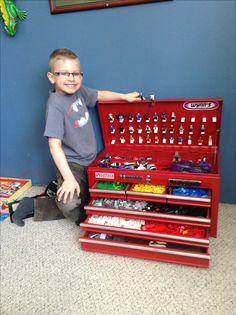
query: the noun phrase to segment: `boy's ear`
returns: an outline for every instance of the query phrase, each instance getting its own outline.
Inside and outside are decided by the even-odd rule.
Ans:
[[[49,78],[50,83],[54,84],[55,83],[54,76],[51,72],[48,72],[47,74],[48,80]]]

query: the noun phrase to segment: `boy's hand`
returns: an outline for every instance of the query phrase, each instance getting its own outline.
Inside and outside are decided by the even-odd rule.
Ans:
[[[129,102],[139,101],[143,99],[142,93],[138,92],[124,93],[120,93],[109,91],[98,91],[98,97],[97,95],[98,101],[106,101],[121,100],[125,100]]]
[[[65,204],[67,201],[68,199],[71,203],[72,201],[74,196],[74,192],[75,194],[76,192],[79,198],[80,191],[80,187],[76,180],[74,179],[70,179],[72,180],[64,180],[63,184],[61,186],[58,190],[57,193],[58,201],[60,201],[63,197],[63,203]]]
[[[144,99],[142,93],[136,92],[132,92],[130,93],[124,94],[124,98],[126,101],[133,102],[138,100],[142,100]]]

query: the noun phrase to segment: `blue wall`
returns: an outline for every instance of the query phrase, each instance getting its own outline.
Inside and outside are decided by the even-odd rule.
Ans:
[[[48,55],[54,49],[60,47],[69,47],[79,54],[85,75],[84,83],[91,87],[126,92],[134,90],[142,91],[144,95],[154,94],[159,98],[200,97],[224,97],[221,140],[221,202],[236,203],[235,183],[236,179],[236,170],[235,166],[236,150],[235,130],[236,108],[236,1],[184,1],[178,0],[98,10],[85,11],[54,15],[50,14],[48,0],[16,0],[15,4],[28,12],[27,21],[19,22],[16,36],[12,39],[6,35],[2,24],[0,29],[1,64],[1,176],[32,178],[34,184],[44,184],[54,177],[54,172],[46,141],[43,137],[45,105],[50,87],[46,77]],[[100,150],[102,146],[96,115],[93,111],[93,118],[97,131],[97,136]]]

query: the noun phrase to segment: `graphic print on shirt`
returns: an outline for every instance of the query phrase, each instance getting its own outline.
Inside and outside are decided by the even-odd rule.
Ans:
[[[67,112],[67,119],[69,119],[71,123],[73,128],[80,128],[84,126],[88,123],[89,118],[89,114],[87,109],[83,104],[81,99],[79,97],[69,108]]]

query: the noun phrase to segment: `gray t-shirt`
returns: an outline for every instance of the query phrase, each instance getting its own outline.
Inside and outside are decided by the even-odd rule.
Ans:
[[[44,136],[52,138],[56,138],[62,140],[62,148],[68,161],[77,163],[82,165],[87,166],[95,159],[97,152],[96,141],[93,127],[87,107],[95,107],[97,100],[97,91],[83,86],[73,95],[65,95],[54,92],[50,92],[49,98],[47,103],[46,118],[46,125],[44,133]]]

